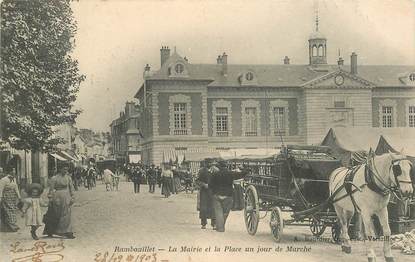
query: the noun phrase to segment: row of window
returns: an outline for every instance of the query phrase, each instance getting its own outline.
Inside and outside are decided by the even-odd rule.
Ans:
[[[382,106],[381,115],[381,122],[382,127],[387,128],[395,127],[394,126],[394,120],[395,122],[394,115],[394,107],[392,106]],[[408,126],[411,127],[415,127],[415,106],[409,106],[408,109]]]
[[[230,111],[228,107],[216,107],[216,112],[214,116],[214,120],[216,124],[213,131],[215,136],[225,137],[230,135],[231,126],[230,115]],[[191,113],[187,111],[187,103],[174,103],[173,108],[174,126],[173,135],[188,135],[187,113]],[[271,115],[272,119],[271,119],[273,134],[277,136],[281,135],[285,135],[288,129],[287,124],[287,108],[285,107],[275,106],[277,107],[272,107]],[[257,107],[245,107],[242,121],[245,123],[243,134],[245,136],[258,136],[259,115]],[[382,106],[381,113],[381,126],[385,128],[394,127],[394,106]],[[415,106],[409,106],[408,111],[408,127],[415,127]]]
[[[174,126],[173,135],[187,135],[187,120],[186,114],[188,113],[186,108],[187,104],[185,103],[174,103],[173,105],[174,115],[173,113],[174,121]],[[216,136],[220,136],[222,137],[230,135],[230,113],[228,107],[217,107],[214,121],[216,121],[216,130],[214,130]],[[258,107],[246,107],[243,115],[245,123],[244,136],[258,136],[258,125],[260,125],[259,121],[258,112]],[[287,110],[283,107],[273,107],[272,111],[274,135],[286,135],[286,117]]]

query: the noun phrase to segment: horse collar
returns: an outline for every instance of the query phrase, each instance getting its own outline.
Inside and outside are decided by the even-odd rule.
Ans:
[[[375,177],[376,175],[372,169],[366,164],[365,167],[365,181],[369,189],[383,196],[389,195],[390,191],[388,188],[382,189],[375,181]],[[384,183],[382,182],[381,182],[382,184]]]

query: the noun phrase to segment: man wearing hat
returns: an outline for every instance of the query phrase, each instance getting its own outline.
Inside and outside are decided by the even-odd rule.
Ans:
[[[155,191],[155,187],[157,180],[157,174],[155,169],[155,165],[153,164],[152,164],[150,169],[148,170],[147,175],[149,187],[149,191],[150,193],[154,193]]]
[[[96,177],[96,171],[94,167],[94,160],[92,159],[90,159],[90,161],[88,165],[87,176],[86,175],[87,183],[88,190],[91,190],[94,185],[95,175]]]
[[[206,159],[201,162],[201,167],[198,173],[198,177],[196,181],[200,188],[199,193],[198,191],[199,197],[199,216],[201,223],[201,228],[206,230],[207,219],[211,219],[211,225],[215,230],[215,220],[213,208],[212,203],[212,194],[211,190],[208,185],[210,181],[211,177],[211,173],[209,171],[210,159]]]
[[[225,232],[225,226],[227,218],[230,212],[233,205],[233,181],[241,178],[245,176],[247,172],[239,172],[231,171],[228,169],[225,161],[221,160],[215,165],[211,168],[212,176],[210,181],[208,185],[211,190],[213,195],[212,200],[216,221],[216,231],[221,232]]]

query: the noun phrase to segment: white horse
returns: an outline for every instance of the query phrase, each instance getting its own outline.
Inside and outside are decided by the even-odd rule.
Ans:
[[[364,226],[366,238],[365,243],[367,250],[368,261],[372,262],[376,261],[376,257],[373,247],[373,240],[375,240],[375,233],[373,224],[371,219],[373,215],[377,215],[383,232],[383,249],[386,262],[394,262],[391,251],[390,242],[390,236],[391,232],[389,227],[387,206],[389,202],[390,193],[394,193],[401,197],[408,197],[412,195],[413,189],[410,174],[412,166],[411,162],[404,156],[392,153],[388,153],[380,156],[376,156],[371,152],[366,163],[356,167],[353,170],[342,167],[335,170],[331,173],[329,181],[330,194],[332,195],[333,203],[341,228],[342,252],[351,253],[350,239],[348,235],[348,225],[355,211],[360,212]],[[345,181],[346,175],[351,172],[355,172],[354,177],[349,182]],[[351,190],[346,190],[346,184],[350,184]]]

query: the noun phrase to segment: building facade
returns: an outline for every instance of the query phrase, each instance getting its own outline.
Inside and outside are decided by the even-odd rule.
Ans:
[[[125,106],[124,111],[120,113],[120,116],[112,122],[110,126],[111,130],[111,136],[112,146],[111,144],[113,158],[117,159],[117,161],[121,163],[136,162],[141,161],[141,153],[140,138],[141,140],[140,131],[140,118],[139,107],[133,102],[127,102]]]
[[[317,27],[315,32],[311,34],[308,41],[309,55],[309,64],[303,65],[290,64],[289,58],[285,57],[280,65],[246,65],[228,64],[228,55],[224,53],[218,56],[214,64],[193,64],[174,51],[171,55],[169,47],[160,48],[161,68],[152,72],[147,64],[144,71],[144,81],[135,96],[140,100],[141,112],[140,120],[143,137],[141,141],[143,163],[159,163],[184,155],[188,159],[195,155],[201,158],[210,156],[212,152],[240,149],[260,148],[274,150],[280,147],[283,140],[285,144],[316,145],[320,143],[329,129],[337,126],[394,127],[413,127],[415,132],[415,66],[369,65],[358,65],[357,54],[351,53],[349,65],[345,65],[343,59],[339,57],[336,64],[327,64],[327,40]]]

